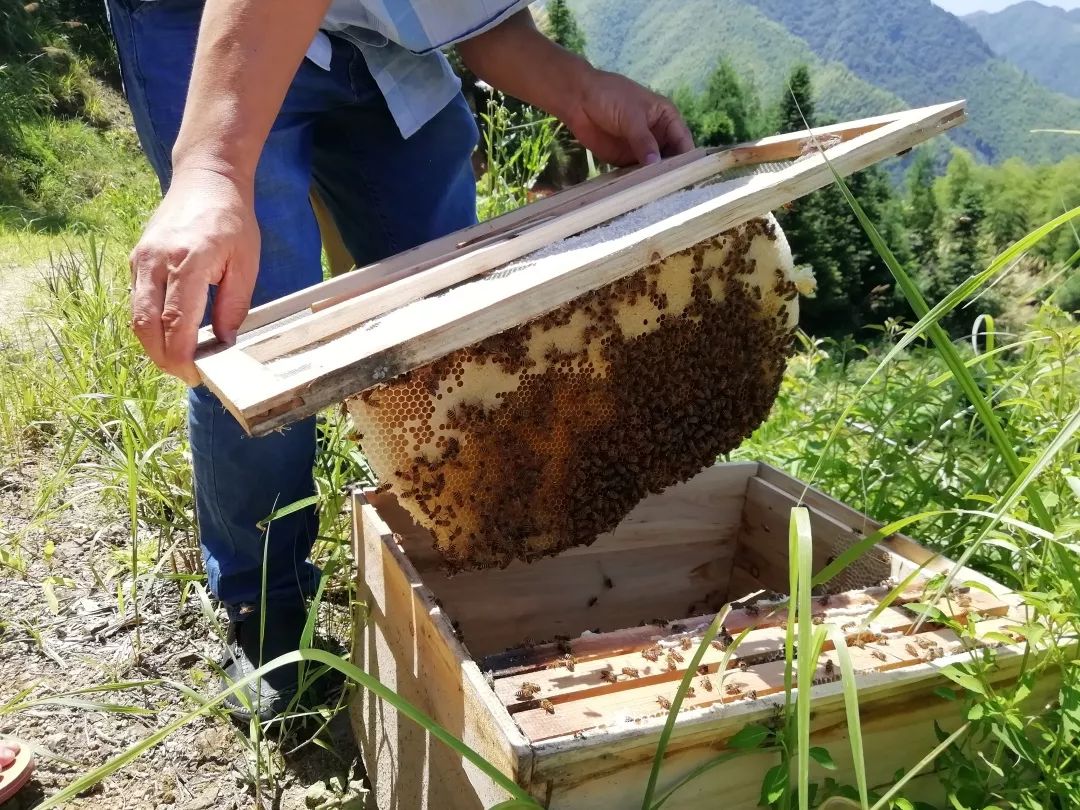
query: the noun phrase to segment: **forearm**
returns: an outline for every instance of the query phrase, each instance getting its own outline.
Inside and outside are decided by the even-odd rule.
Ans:
[[[580,101],[582,77],[593,69],[584,58],[561,47],[543,35],[536,27],[530,12],[525,8],[498,26],[457,46],[463,61],[477,76],[502,91],[566,121]]]
[[[287,91],[329,5],[330,0],[206,0],[182,124],[173,152],[174,172],[189,168],[209,169],[227,175],[239,182],[251,182],[264,143]]]

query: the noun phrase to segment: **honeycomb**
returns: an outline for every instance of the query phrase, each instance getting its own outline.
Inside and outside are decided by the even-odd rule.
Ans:
[[[455,352],[350,399],[347,404],[368,460],[383,484],[389,484],[416,522],[430,530],[449,571],[505,566],[515,559],[529,561],[592,541],[614,528],[643,497],[691,477],[735,447],[765,419],[777,394],[797,323],[799,288],[810,283],[797,277],[786,240],[772,216],[758,219],[656,262],[531,321]]]

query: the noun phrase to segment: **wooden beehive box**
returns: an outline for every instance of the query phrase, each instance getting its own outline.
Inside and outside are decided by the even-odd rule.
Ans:
[[[684,636],[694,644],[717,610],[729,601],[744,600],[749,609],[735,609],[726,621],[730,634],[754,624],[724,673],[716,672],[723,654],[711,648],[706,655],[708,686],[701,676],[677,723],[659,784],[660,792],[724,750],[725,742],[749,722],[769,722],[783,698],[784,610],[773,614],[760,592],[784,592],[788,581],[787,548],[790,510],[801,497],[811,513],[816,571],[841,550],[879,527],[863,515],[762,463],[721,464],[640,504],[615,531],[586,546],[530,564],[445,577],[427,531],[417,528],[389,494],[356,492],[353,505],[360,598],[367,608],[356,628],[355,663],[436,719],[553,810],[639,807],[666,712],[657,698],[672,698],[690,655],[679,643]],[[910,637],[914,614],[901,604],[922,598],[925,579],[916,582],[871,625],[888,638],[850,649],[857,672],[869,784],[884,784],[936,744],[934,721],[948,727],[957,709],[933,693],[948,682],[939,670],[968,656],[951,632],[929,624]],[[507,798],[490,779],[386,705],[360,689],[352,707],[354,724],[380,810],[476,810]],[[816,599],[814,613],[851,631],[890,589],[882,580],[901,581],[921,565],[928,578],[952,565],[903,536],[885,540],[829,586],[830,597]],[[757,807],[762,777],[777,759],[760,752],[712,769],[674,794],[666,808],[714,806],[719,796],[728,809]],[[988,631],[1004,632],[1020,620],[1018,599],[992,580],[967,569],[956,580],[962,587],[938,606],[957,618],[973,617]],[[827,775],[853,785],[842,695],[825,651],[814,690],[813,744],[827,746],[840,769]],[[1009,679],[1020,667],[1018,649],[1001,647],[996,678]],[[542,687],[532,701],[515,696],[524,680]],[[576,660],[573,671],[553,663],[569,649]],[[659,643],[663,652],[655,663],[641,653]],[[540,698],[552,701],[554,714],[539,706]],[[614,684],[599,673],[606,669],[618,674]]]

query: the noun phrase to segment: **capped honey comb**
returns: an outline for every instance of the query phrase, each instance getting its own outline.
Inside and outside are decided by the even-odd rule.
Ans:
[[[504,566],[516,559],[527,561],[590,542],[614,528],[643,497],[689,478],[738,445],[766,418],[779,388],[797,322],[799,288],[813,283],[797,276],[786,239],[770,215],[669,256],[604,287],[588,292],[547,314],[451,354],[347,401],[366,456],[381,481],[391,485],[403,507],[434,536],[436,548],[450,570]]]

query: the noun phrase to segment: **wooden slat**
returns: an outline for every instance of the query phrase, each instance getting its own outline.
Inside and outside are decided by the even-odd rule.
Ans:
[[[448,621],[432,603],[426,589],[374,509],[354,500],[354,548],[361,574],[366,621],[357,621],[358,637],[354,653],[356,663],[430,716],[506,774],[528,783],[533,753],[455,637]],[[381,791],[398,788],[397,800],[419,807],[426,792],[436,799],[464,791],[483,797],[485,807],[506,797],[484,774],[365,690],[353,707],[366,765]],[[470,808],[474,805],[455,801],[438,802],[440,807]],[[388,734],[395,741],[392,752],[386,746]]]
[[[299,322],[292,323],[258,336],[244,346],[245,353],[263,362],[307,347],[353,328],[358,324],[502,266],[547,246],[640,207],[658,198],[708,179],[732,167],[724,153],[703,156],[690,163],[604,196],[579,208],[570,215],[552,215],[538,222],[528,222],[513,230],[490,237],[481,243],[453,251],[428,263],[403,268],[383,279],[384,283],[363,295],[347,297]]]
[[[237,408],[228,381],[218,382],[222,399],[248,431],[258,435],[446,354],[543,314],[583,293],[609,283],[645,265],[711,237],[833,181],[832,169],[843,175],[862,169],[962,122],[965,105],[959,102],[906,113],[890,123],[828,150],[832,170],[821,155],[812,155],[783,170],[734,182],[711,201],[675,215],[626,238],[537,263],[528,273],[520,273],[499,284],[473,283],[459,305],[430,313],[421,323],[418,319],[388,317],[328,341],[273,371],[280,379],[280,391],[267,394],[294,392],[304,403],[292,409],[270,411],[257,405]],[[226,351],[244,351],[242,344]]]
[[[402,270],[427,266],[449,253],[519,227],[524,224],[546,218],[554,212],[572,211],[574,207],[593,200],[610,189],[628,187],[698,159],[716,150],[697,148],[681,155],[668,158],[650,166],[639,166],[611,171],[491,219],[453,232],[387,258],[252,309],[239,329],[241,335],[266,326],[328,301],[341,300],[379,287],[397,277]],[[200,330],[198,350],[205,350],[218,343],[209,327]]]
[[[446,254],[557,213],[567,213],[615,189],[626,188],[688,163],[718,149],[697,148],[681,155],[670,157],[650,166],[638,166],[608,172],[504,214],[423,244],[409,250],[253,309],[238,330],[241,335],[310,308],[315,311],[377,288],[399,277],[402,270],[423,268]],[[896,113],[771,137],[731,147],[726,150],[732,165],[746,165],[791,159],[801,156],[807,145],[837,138],[846,141],[896,120]],[[204,350],[218,343],[210,328],[204,328],[200,333],[198,348]]]
[[[882,529],[882,524],[842,502],[770,465],[762,464],[758,477],[775,487],[790,493],[799,504],[830,515],[833,520],[851,528],[853,535],[866,536]],[[930,574],[949,573],[955,565],[952,560],[934,552],[912,539],[902,534],[894,534],[882,540],[880,545],[893,554],[922,567]],[[1011,604],[1019,604],[1022,600],[1019,596],[1001,584],[969,567],[964,567],[956,584],[966,581],[976,582]]]
[[[514,714],[514,719],[531,742],[569,735],[599,726],[616,725],[666,713],[656,697],[673,698],[678,684],[677,679],[644,685],[639,688],[587,693],[579,699],[560,702],[558,694],[549,698],[556,709],[553,714],[541,708],[529,708]],[[748,693],[753,689],[759,701],[784,691],[785,661],[774,661],[750,666],[745,671],[735,668],[708,676],[713,690],[704,689],[702,678],[695,677],[695,695],[684,700],[685,709],[699,709],[748,700]],[[920,642],[939,646],[948,658],[959,654],[960,638],[951,631],[938,629],[886,642],[848,648],[856,673],[888,671],[927,663],[927,657],[909,654],[904,647],[909,643],[921,652]],[[820,656],[815,672],[815,683],[840,680],[840,670],[835,651],[828,649]],[[1008,627],[1008,622],[992,621],[982,633],[999,632]],[[740,694],[727,694],[726,684],[738,685]],[[832,662],[831,674],[826,668],[826,662]]]
[[[680,679],[687,668],[678,662],[675,670],[670,670],[663,657],[655,663],[641,656],[639,649],[612,655],[601,655],[578,659],[572,672],[563,666],[518,674],[496,680],[496,693],[509,709],[531,702],[517,697],[518,690],[527,682],[542,687],[536,698],[549,698],[557,702],[581,695],[596,694]],[[785,622],[776,622],[750,631],[729,658],[729,666],[733,667],[774,657],[782,652],[786,633]],[[963,595],[964,602],[941,600],[937,605],[956,622],[964,622],[969,615],[1000,616],[1008,613],[1008,605],[982,592],[973,591]],[[844,628],[849,624],[862,625],[879,602],[870,600],[860,606],[861,612],[847,606],[837,607],[837,597],[830,597],[830,606],[813,617]],[[882,611],[872,622],[873,631],[879,633],[906,632],[914,626],[917,616],[910,611],[890,606]],[[674,648],[687,660],[700,641],[700,636],[684,634],[691,639],[692,649],[684,651],[675,646],[676,639],[666,635],[660,643],[666,650]],[[724,653],[710,646],[701,662],[714,671],[724,658]],[[606,669],[616,674],[616,683],[606,682],[600,675]],[[638,677],[620,675],[625,666],[639,671]],[[847,633],[861,632],[859,627],[852,627]],[[732,634],[742,631],[729,629]]]

